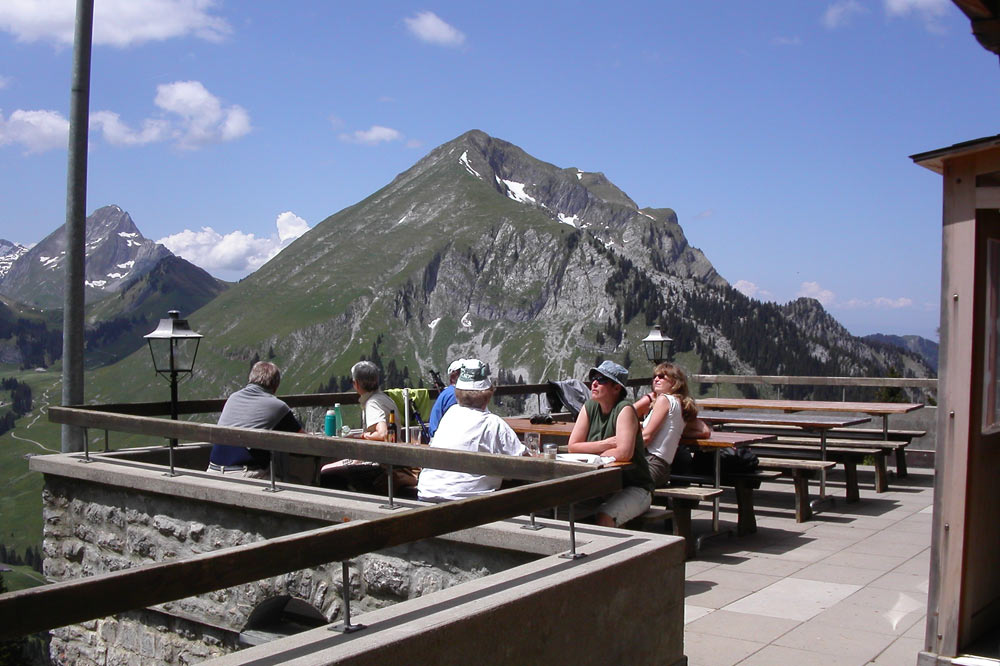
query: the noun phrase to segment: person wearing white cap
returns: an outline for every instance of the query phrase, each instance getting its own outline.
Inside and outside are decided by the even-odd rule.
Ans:
[[[516,434],[502,418],[490,412],[487,406],[494,392],[494,387],[489,377],[489,366],[476,359],[467,359],[454,386],[457,404],[446,413],[430,446],[436,448],[518,456],[528,453]],[[424,468],[420,473],[417,485],[418,498],[425,501],[438,502],[463,499],[491,492],[501,486],[502,478],[452,471]]]
[[[448,369],[449,375],[449,386],[442,390],[438,396],[432,408],[428,423],[428,433],[431,438],[435,435],[442,418],[447,411],[457,402],[455,396],[455,384],[466,359],[459,359],[452,362]]]

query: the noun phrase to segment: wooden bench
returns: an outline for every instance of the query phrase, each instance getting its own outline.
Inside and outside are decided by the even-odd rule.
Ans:
[[[707,501],[719,496],[724,492],[721,488],[687,487],[678,486],[657,489],[653,491],[654,501],[658,500],[668,502],[673,512],[673,533],[677,536],[685,537],[687,554],[689,558],[694,556],[696,552],[696,543],[693,537],[691,520],[692,510],[696,508],[700,502]]]
[[[770,481],[780,477],[782,473],[759,470],[752,472],[723,474],[721,478],[721,485],[734,488],[736,494],[738,515],[737,534],[741,536],[757,532],[753,496],[753,490],[758,489],[763,481]],[[671,473],[671,487],[695,484],[703,486],[714,486],[715,481],[713,476],[703,475],[683,475]]]
[[[926,435],[927,430],[891,429],[887,431],[888,439],[883,439],[884,434],[881,429],[869,428],[847,427],[848,428],[832,428],[827,431],[827,445],[857,446],[859,441],[861,446],[881,447],[893,454],[897,478],[906,478],[908,474],[906,459],[906,448],[914,439]],[[750,433],[769,434],[777,436],[779,441],[788,441],[819,442],[819,433],[814,431],[804,431],[800,428],[792,426],[773,425],[767,426],[747,424],[727,424],[726,430]]]
[[[635,529],[640,530],[650,525],[660,523],[664,523],[668,520],[672,520],[674,516],[674,512],[664,507],[652,506],[645,512],[627,523],[623,526],[629,529]]]
[[[859,501],[860,497],[857,470],[858,464],[864,462],[865,457],[872,456],[875,468],[875,492],[880,493],[888,491],[888,477],[886,467],[886,454],[884,449],[860,446],[840,447],[827,446],[826,451],[827,460],[842,464],[845,471],[846,501],[851,502]],[[761,456],[818,460],[820,452],[819,443],[811,441],[805,444],[794,444],[778,442],[770,442],[753,446],[754,451]]]
[[[758,457],[759,469],[777,471],[792,477],[795,493],[795,504],[796,522],[804,522],[812,516],[812,509],[810,503],[808,489],[808,480],[814,477],[820,471],[834,467],[836,463],[832,461],[794,459],[790,458],[780,458]]]

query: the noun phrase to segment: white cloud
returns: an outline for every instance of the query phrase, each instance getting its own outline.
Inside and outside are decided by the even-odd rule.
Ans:
[[[788,37],[786,36],[779,36],[772,38],[771,45],[782,46],[800,46],[802,43],[801,39],[797,36]]]
[[[192,35],[201,39],[216,42],[225,38],[233,30],[225,20],[211,13],[219,3],[215,0],[101,0],[95,3],[93,41],[95,45],[107,45],[125,47],[150,41],[159,41]],[[49,41],[61,46],[72,45],[74,37],[75,3],[68,0],[3,0],[0,4],[0,30],[11,33],[21,42]]]
[[[5,88],[10,84],[11,80],[9,77],[7,77],[0,75],[0,90],[1,90]]]
[[[66,148],[68,144],[69,121],[56,111],[44,110],[14,110],[6,120],[0,112],[0,146],[7,144],[18,144],[24,147],[27,154],[43,152],[55,148]]]
[[[874,306],[878,308],[898,309],[911,307],[913,303],[912,299],[904,297],[893,299],[883,297],[878,297],[874,299]]]
[[[903,17],[914,15],[923,20],[927,30],[933,32],[940,32],[944,29],[939,22],[953,4],[949,0],[884,0],[885,12],[891,17]]]
[[[92,132],[100,131],[105,141],[114,146],[138,146],[175,139],[179,148],[195,149],[208,144],[236,140],[251,131],[250,115],[241,107],[236,104],[223,109],[222,103],[198,81],[183,81],[158,86],[154,102],[168,117],[143,119],[140,129],[133,129],[116,113],[105,109],[90,113],[90,128]],[[42,152],[55,148],[66,148],[68,141],[69,121],[58,112],[49,110],[15,110],[6,121],[0,112],[0,145],[16,143],[24,146],[28,154]]]
[[[914,304],[911,298],[901,297],[895,299],[884,297],[876,297],[870,300],[862,299],[853,299],[837,305],[843,309],[900,309],[911,308]]]
[[[761,289],[755,283],[742,279],[733,284],[733,286],[736,290],[744,294],[745,296],[759,300],[768,300],[773,298],[773,294],[766,290]]]
[[[367,130],[359,130],[352,133],[344,133],[339,135],[340,139],[345,142],[371,145],[403,139],[403,134],[394,129],[376,125],[374,125]]]
[[[419,13],[414,17],[404,19],[405,24],[411,33],[424,42],[445,46],[459,46],[465,42],[465,35],[461,32],[441,19],[431,11],[424,11]]]
[[[286,211],[278,215],[276,222],[279,240],[282,244],[295,240],[309,230],[309,225],[305,220],[290,211]]]
[[[952,4],[951,0],[884,0],[885,9],[888,14],[898,16],[913,14],[936,17],[944,15]]]
[[[856,0],[837,0],[826,9],[822,20],[824,25],[830,29],[834,29],[842,27],[848,24],[854,16],[865,13],[869,10]]]
[[[220,100],[212,94],[198,81],[179,81],[174,83],[158,85],[154,102],[159,108],[180,117],[181,126],[178,131],[178,144],[180,148],[193,149],[209,144],[241,138],[251,130],[249,115],[242,107],[235,105],[223,108]]]
[[[210,272],[231,272],[241,276],[255,271],[310,228],[307,222],[288,210],[278,215],[275,222],[277,234],[264,238],[240,231],[234,231],[223,235],[209,227],[202,227],[200,231],[187,230],[168,236],[157,241],[174,253]]]
[[[696,214],[695,214],[693,219],[699,220],[704,219],[708,219],[714,216],[715,212],[714,209],[707,209]]]
[[[169,122],[161,119],[148,119],[144,121],[141,130],[133,130],[121,121],[119,114],[108,111],[98,111],[90,115],[90,123],[91,129],[100,129],[106,141],[112,145],[121,146],[129,146],[142,145],[165,140],[170,134]]]
[[[831,304],[835,301],[835,294],[831,291],[823,288],[816,282],[803,282],[800,287],[797,297],[804,297],[813,298],[819,301],[822,305],[827,306]]]
[[[417,139],[408,139],[405,144],[407,148],[411,148],[413,149],[422,147],[424,145],[423,142]]]

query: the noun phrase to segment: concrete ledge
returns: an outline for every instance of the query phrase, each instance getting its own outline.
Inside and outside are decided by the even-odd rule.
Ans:
[[[651,664],[687,664],[683,651],[683,560],[683,544],[662,535],[630,534],[624,540],[610,530],[606,536],[596,536],[585,549],[586,556],[573,561],[553,555],[509,570],[353,618],[366,629],[343,635],[336,624],[287,637],[206,662],[215,666],[236,666],[293,663],[312,666],[331,664],[372,665],[391,663],[432,663],[440,665],[536,663]]]
[[[467,555],[483,547],[473,558],[474,578],[378,609],[360,607],[352,612],[352,622],[366,624],[368,629],[346,635],[330,629],[340,622],[216,658],[216,664],[375,664],[397,659],[406,663],[466,664],[472,659],[482,664],[533,663],[650,663],[683,664],[684,540],[676,537],[578,524],[575,548],[586,556],[575,560],[559,557],[571,548],[567,522],[538,519],[539,531],[523,529],[530,521],[524,516],[445,535],[419,543],[443,553],[448,561],[462,548]],[[76,453],[32,457],[31,470],[44,473],[63,496],[84,503],[97,501],[95,489],[106,487],[110,503],[127,514],[133,504],[150,513],[154,504],[182,521],[207,514],[220,521],[225,515],[268,516],[265,521],[290,527],[303,520],[335,523],[385,516],[384,498],[284,483],[278,493],[264,492],[271,483],[180,469],[180,476],[167,476],[165,466],[143,462],[144,453],[92,455],[89,463]],[[157,607],[157,611],[212,627],[223,626],[209,618],[192,615],[205,607],[200,601],[185,600]],[[98,543],[66,524],[64,532],[86,540],[84,549],[71,548],[72,553],[94,553]],[[502,553],[514,565],[500,570],[484,561]],[[322,607],[328,620],[337,619],[338,601],[328,598]],[[88,632],[100,633],[99,624],[75,625],[82,641]],[[316,572],[293,580],[318,580],[329,573]],[[237,592],[233,588],[206,597],[221,599]],[[230,617],[232,631],[240,631],[243,623]],[[401,501],[407,508],[425,506],[417,501]],[[339,588],[335,579],[321,584],[331,590]],[[47,536],[47,547],[64,550]],[[254,599],[255,586],[241,587]],[[104,516],[104,507],[94,506]]]

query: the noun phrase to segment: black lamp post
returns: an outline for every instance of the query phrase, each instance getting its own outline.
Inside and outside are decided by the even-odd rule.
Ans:
[[[660,363],[666,359],[669,352],[669,346],[673,339],[662,335],[659,325],[654,325],[652,329],[647,337],[642,340],[647,358],[651,363],[655,365]]]
[[[191,330],[186,319],[179,319],[179,310],[168,311],[169,318],[161,319],[156,329],[144,336],[148,342],[156,373],[168,380],[171,390],[171,420],[177,420],[178,416],[177,404],[178,400],[178,375],[182,373],[192,373],[200,340],[203,336]],[[170,438],[170,475],[174,476],[173,463],[173,449],[177,443],[176,438]]]

